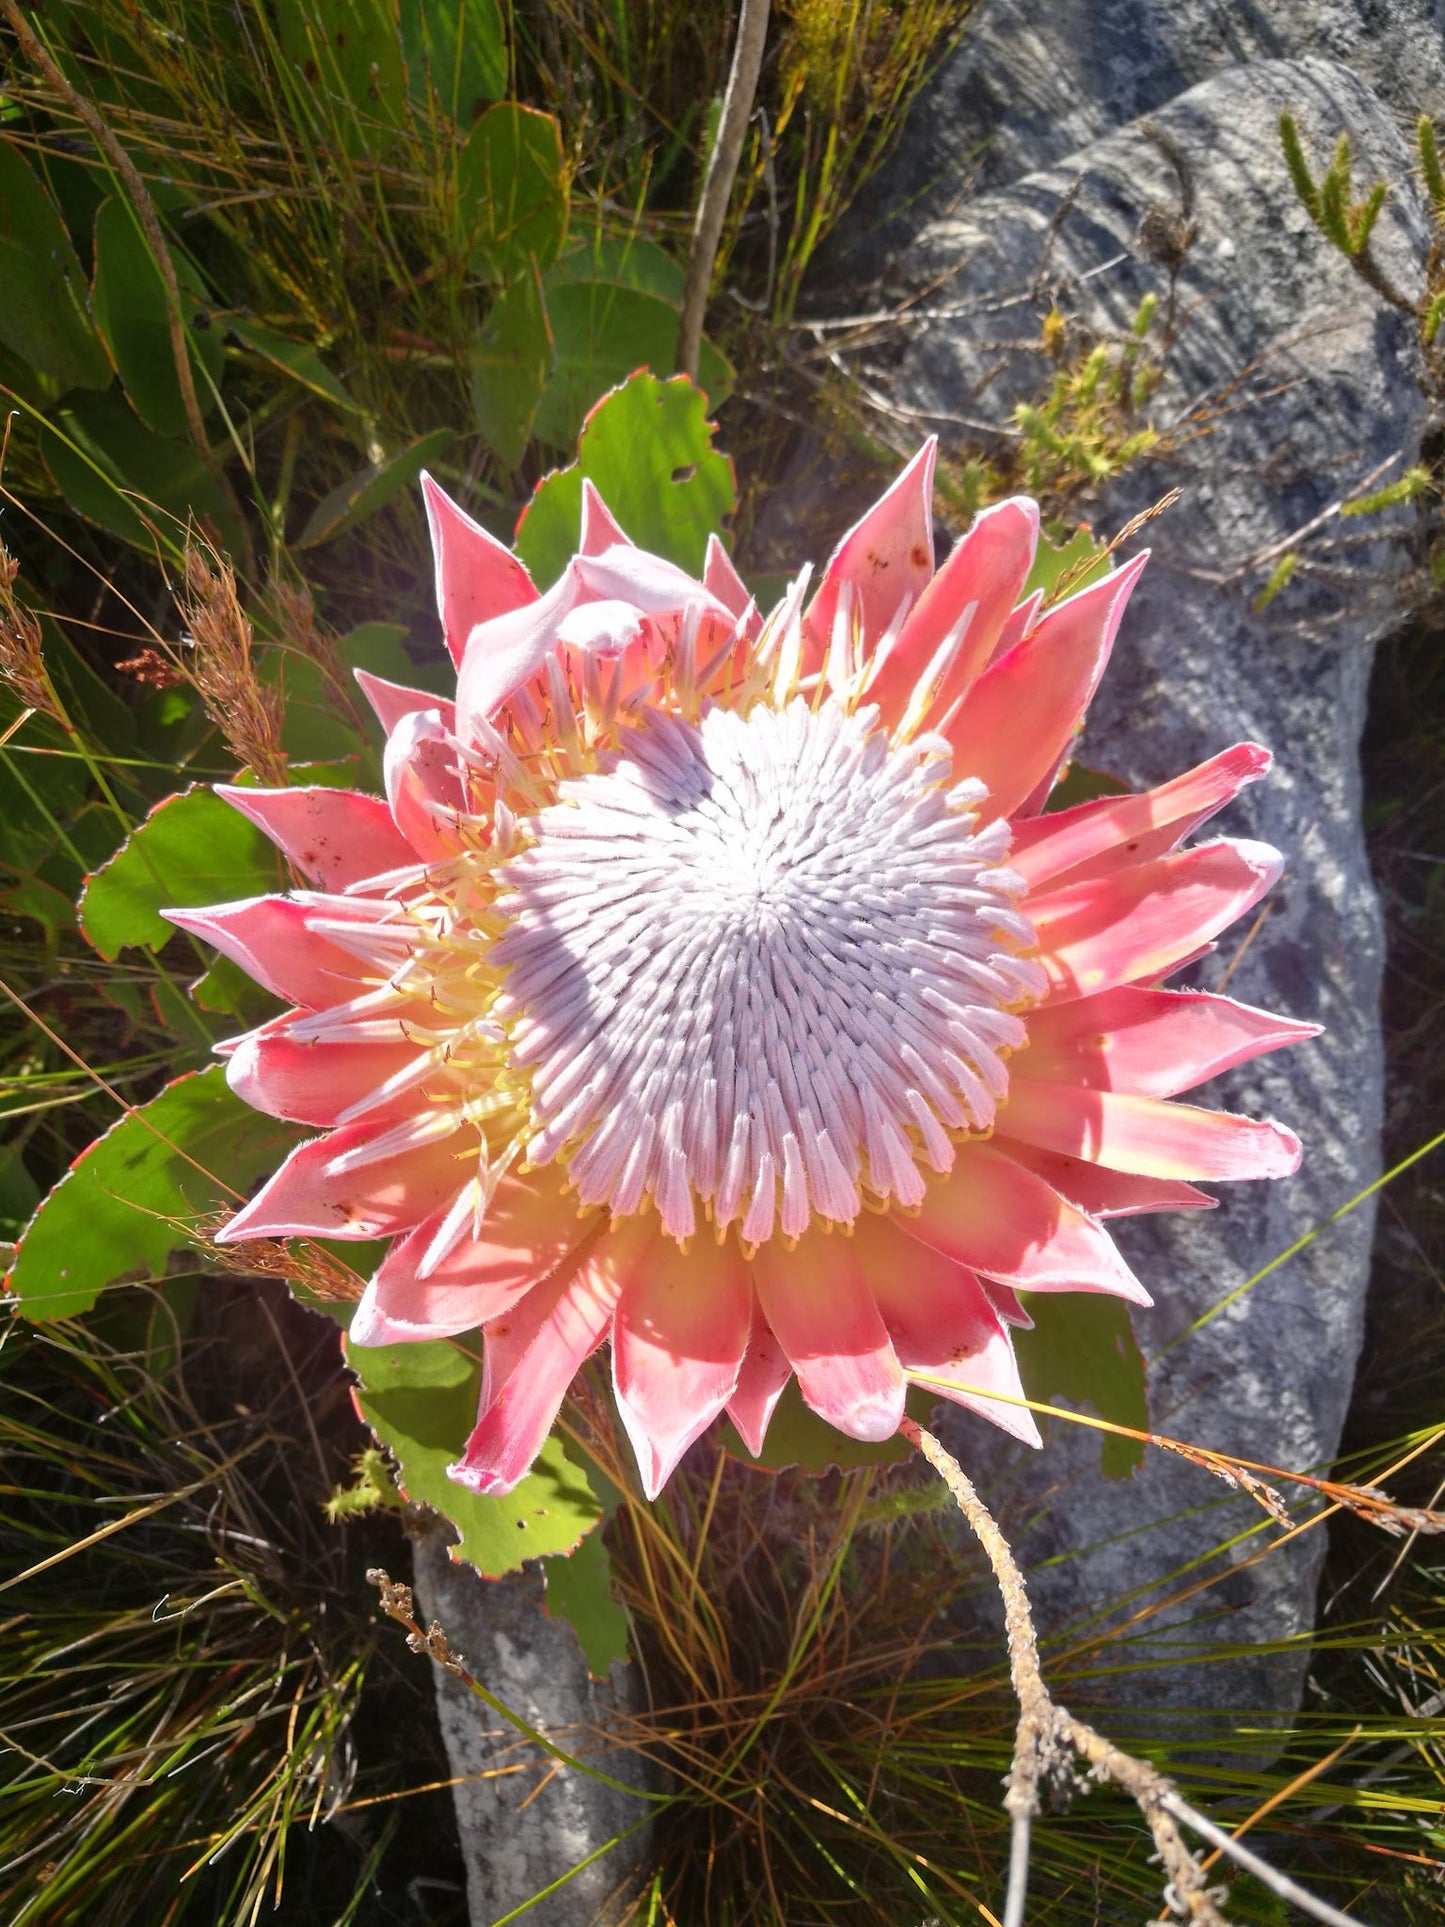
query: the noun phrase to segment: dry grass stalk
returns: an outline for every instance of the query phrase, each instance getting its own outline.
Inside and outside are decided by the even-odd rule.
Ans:
[[[220,1245],[216,1236],[234,1213],[224,1212],[199,1223],[191,1234],[194,1244],[229,1272],[252,1276],[273,1277],[329,1303],[356,1303],[364,1291],[365,1281],[359,1274],[316,1244],[302,1240],[252,1239],[241,1245]]]
[[[263,784],[276,787],[286,784],[286,757],[281,745],[282,707],[278,693],[261,685],[252,659],[253,629],[239,602],[235,574],[229,564],[193,534],[187,542],[184,560],[185,584],[178,601],[194,652],[188,677],[239,765],[252,770]]]
[[[41,712],[60,722],[63,718],[43,660],[41,625],[34,612],[18,598],[15,589],[20,562],[0,544],[0,676],[27,708]]]

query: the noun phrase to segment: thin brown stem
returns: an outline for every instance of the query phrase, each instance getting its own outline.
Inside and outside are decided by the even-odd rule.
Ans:
[[[722,232],[761,71],[771,0],[741,0],[736,42],[717,133],[708,162],[696,213],[681,315],[676,362],[678,372],[697,379],[703,322]]]
[[[1053,1701],[1042,1675],[1035,1629],[1023,1576],[1005,1536],[959,1465],[933,1435],[905,1416],[899,1429],[943,1480],[988,1559],[1003,1600],[1011,1678],[1020,1709],[1013,1760],[1007,1779],[1004,1804],[1013,1824],[1003,1927],[1024,1927],[1032,1819],[1040,1809],[1039,1784],[1047,1783],[1062,1792],[1077,1784],[1076,1761],[1087,1764],[1090,1779],[1115,1782],[1133,1797],[1148,1825],[1165,1872],[1164,1903],[1174,1915],[1203,1927],[1229,1927],[1219,1909],[1221,1896],[1208,1886],[1206,1875],[1180,1832],[1180,1822],[1201,1834],[1295,1906],[1334,1927],[1348,1918],[1286,1879],[1187,1804],[1170,1781],[1149,1764],[1126,1753]]]

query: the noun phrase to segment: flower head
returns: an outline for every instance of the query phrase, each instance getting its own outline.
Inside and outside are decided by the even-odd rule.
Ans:
[[[257,1108],[318,1127],[226,1229],[228,1240],[301,1234],[393,1240],[351,1323],[358,1345],[483,1332],[485,1364],[479,1421],[452,1474],[479,1491],[506,1491],[529,1468],[581,1363],[609,1340],[618,1403],[650,1494],[724,1408],[755,1452],[788,1377],[823,1418],[862,1440],[892,1435],[910,1379],[1032,1441],[1008,1329],[1028,1322],[1019,1292],[1091,1290],[1149,1302],[1103,1227],[1110,1216],[1210,1204],[1193,1181],[1288,1174],[1300,1148],[1285,1128],[1171,1101],[1229,1066],[1313,1032],[1219,996],[1158,987],[1260,898],[1280,873],[1275,851],[1239,840],[1183,841],[1270,763],[1265,750],[1241,744],[1160,788],[1041,813],[1103,668],[1143,557],[1049,608],[1027,596],[1039,517],[1022,498],[985,510],[935,573],[930,513],[931,444],[842,541],[811,596],[806,572],[764,618],[714,539],[700,580],[630,544],[587,485],[578,555],[544,595],[518,561],[426,480],[442,625],[459,674],[456,704],[362,676],[387,735],[385,800],[332,789],[224,789],[315,887],[172,916],[236,960],[292,1008],[226,1047],[231,1085]]]

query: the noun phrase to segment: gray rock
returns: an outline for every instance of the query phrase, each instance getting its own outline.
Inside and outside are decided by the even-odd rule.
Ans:
[[[1238,67],[1162,107],[1152,119],[1175,161],[1145,129],[1127,128],[924,230],[903,265],[915,285],[956,269],[961,311],[915,328],[892,375],[892,395],[956,444],[959,415],[1009,428],[1013,405],[1048,382],[1038,322],[1053,301],[1089,336],[1118,339],[1148,289],[1169,301],[1169,274],[1135,242],[1149,209],[1179,210],[1182,168],[1197,234],[1173,289],[1179,331],[1150,413],[1172,433],[1083,505],[1097,528],[1113,532],[1176,485],[1185,498],[1148,530],[1154,549],[1088,725],[1081,760],[1140,784],[1156,782],[1245,736],[1272,746],[1279,765],[1218,822],[1286,851],[1289,870],[1252,942],[1230,934],[1196,980],[1327,1027],[1319,1040],[1224,1078],[1205,1100],[1290,1122],[1307,1145],[1302,1173],[1288,1181],[1228,1189],[1216,1212],[1122,1222],[1118,1237],[1158,1304],[1140,1319],[1156,1430],[1282,1467],[1325,1467],[1338,1445],[1360,1339],[1373,1218],[1366,1204],[1237,1298],[1253,1274],[1368,1185],[1379,1171],[1381,927],[1362,836],[1358,757],[1372,644],[1396,619],[1411,510],[1329,527],[1356,545],[1327,552],[1262,612],[1252,608],[1269,562],[1348,489],[1413,461],[1427,420],[1412,322],[1361,284],[1307,222],[1277,161],[1277,113],[1291,106],[1323,146],[1348,128],[1366,180],[1382,174],[1393,188],[1377,251],[1399,286],[1416,291],[1427,235],[1404,144],[1389,114],[1359,77],[1322,61]],[[1272,1532],[1258,1510],[1188,1464],[1153,1451],[1132,1481],[1104,1482],[1090,1436],[1062,1424],[1030,1465],[1003,1465],[980,1425],[960,1415],[950,1434],[1013,1522],[1043,1621],[1057,1631],[1128,1626],[1098,1667],[1120,1675],[1070,1692],[1122,1695],[1141,1708],[1242,1708],[1259,1718],[1299,1703],[1324,1537],[1314,1530],[1265,1555]]]
[[[576,1868],[581,1868],[558,1893],[529,1908],[524,1918],[538,1927],[605,1927],[625,1914],[653,1842],[648,1803],[596,1778],[562,1766],[481,1701],[463,1680],[437,1666],[434,1670],[440,1726],[456,1785],[454,1795],[473,1927],[488,1927]],[[641,1705],[637,1668],[615,1664],[609,1681],[592,1680],[571,1626],[545,1615],[542,1578],[531,1572],[492,1582],[447,1555],[452,1530],[433,1514],[411,1522],[414,1582],[423,1624],[436,1618],[471,1671],[502,1703],[564,1750],[614,1779],[645,1790],[649,1784],[647,1763],[619,1743],[628,1717]],[[598,1734],[612,1727],[619,1744],[598,1748]],[[608,1843],[636,1826],[637,1831],[607,1851]]]
[[[873,235],[868,248],[875,254],[880,223],[892,245],[949,205],[966,179],[976,188],[997,189],[1048,165],[1223,71],[1247,62],[1320,56],[1350,68],[1405,122],[1423,111],[1445,118],[1445,4],[1440,0],[981,0],[953,53],[919,96],[896,156],[865,189],[851,233]]]

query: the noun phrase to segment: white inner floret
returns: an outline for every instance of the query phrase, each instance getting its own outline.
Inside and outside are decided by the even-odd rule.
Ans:
[[[698,724],[651,710],[600,770],[569,781],[532,822],[533,842],[502,868],[497,908],[509,922],[490,959],[508,972],[494,1013],[509,1027],[512,1061],[531,1081],[531,1163],[563,1158],[580,1200],[625,1216],[653,1199],[667,1231],[680,1241],[694,1233],[699,1200],[720,1229],[738,1220],[745,1243],[800,1234],[814,1217],[846,1224],[870,1201],[917,1205],[926,1187],[920,1164],[948,1171],[956,1133],[987,1130],[1007,1087],[1006,1054],[1025,1039],[1017,1010],[1043,992],[1032,928],[1016,906],[1023,882],[1007,868],[1008,824],[978,821],[981,783],[952,784],[948,746],[931,736],[894,747],[873,712],[795,699],[783,709],[705,710]]]

